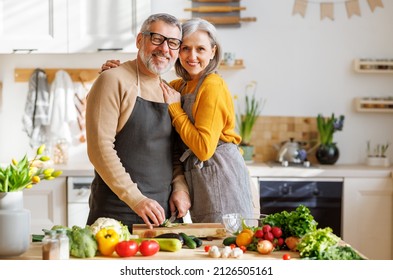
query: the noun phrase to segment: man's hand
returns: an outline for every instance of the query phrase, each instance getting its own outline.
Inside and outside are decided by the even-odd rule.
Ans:
[[[152,199],[146,198],[136,205],[135,209],[133,209],[143,220],[150,230],[151,229],[153,228],[153,225],[158,226],[162,224],[164,222],[165,218],[165,212],[164,210],[158,202]],[[150,223],[153,222],[153,224]]]
[[[120,64],[120,60],[107,60],[106,63],[103,64],[101,68],[101,71],[98,73],[102,73],[104,71],[109,69],[118,67]]]
[[[191,206],[191,202],[190,197],[188,193],[184,191],[176,191],[171,194],[171,196],[169,202],[171,213],[173,213],[177,210],[178,210],[178,214],[177,218],[179,218],[184,217]]]

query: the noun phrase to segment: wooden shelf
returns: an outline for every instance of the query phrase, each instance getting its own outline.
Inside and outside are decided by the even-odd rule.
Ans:
[[[393,113],[393,95],[392,97],[380,98],[355,98],[355,105],[356,111],[361,112],[368,112],[389,113]]]
[[[224,64],[226,63],[222,61],[219,67],[220,70],[238,70],[245,69],[245,67],[242,59],[236,59],[234,65],[231,65],[231,66]]]
[[[392,74],[393,72],[393,59],[355,59],[354,62],[354,70],[359,73],[388,73]]]
[[[74,82],[92,82],[96,79],[99,74],[100,69],[78,69],[50,68],[46,68],[42,69],[47,73],[48,83],[51,83],[53,80],[57,71],[62,70],[66,71]],[[16,68],[14,72],[14,78],[15,82],[28,82],[32,74],[35,69],[31,68]]]

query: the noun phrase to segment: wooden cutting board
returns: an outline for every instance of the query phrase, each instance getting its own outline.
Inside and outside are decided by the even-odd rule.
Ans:
[[[193,235],[197,237],[204,238],[210,237],[215,238],[222,238],[226,237],[226,231],[224,225],[220,223],[181,223],[176,226],[170,227],[153,227],[153,229],[148,229],[145,224],[134,224],[132,230],[132,235],[139,235],[140,238],[150,238],[166,233],[180,233],[182,232],[188,235]]]

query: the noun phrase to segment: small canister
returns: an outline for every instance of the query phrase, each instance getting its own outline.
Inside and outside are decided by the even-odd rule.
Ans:
[[[59,244],[60,243],[57,237],[56,231],[52,230],[44,230],[45,234],[45,235],[42,241],[42,259],[45,260],[59,260],[60,247]]]
[[[68,260],[69,258],[70,253],[69,238],[68,238],[66,229],[58,229],[56,230],[58,241],[59,239],[59,259],[62,260]]]

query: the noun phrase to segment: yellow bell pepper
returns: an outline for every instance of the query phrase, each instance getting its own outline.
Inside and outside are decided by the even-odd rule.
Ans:
[[[115,247],[119,241],[119,236],[117,232],[113,229],[108,229],[104,228],[97,232],[97,233],[95,237],[98,244],[98,249],[102,256],[111,256],[115,250]]]

